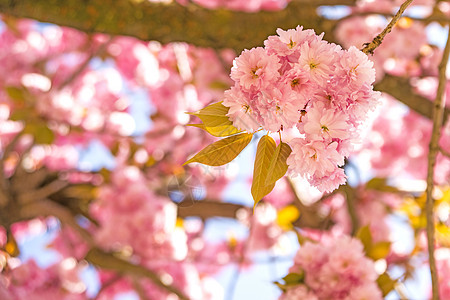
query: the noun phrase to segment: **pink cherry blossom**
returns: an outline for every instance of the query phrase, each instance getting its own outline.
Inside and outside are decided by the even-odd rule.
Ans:
[[[278,36],[269,36],[267,40],[264,43],[268,53],[283,56],[288,56],[297,52],[300,46],[305,42],[309,42],[315,39],[316,36],[313,30],[303,30],[303,26],[297,26],[296,29],[289,29],[285,31],[280,28],[276,30]]]
[[[270,83],[278,78],[279,74],[278,70],[281,66],[276,55],[268,55],[264,48],[259,47],[249,50],[244,50],[242,54],[233,62],[233,66],[231,70],[231,78],[242,86],[245,90],[250,90],[251,88],[260,89],[267,87]]]
[[[230,107],[227,115],[237,128],[242,130],[246,130],[250,132],[256,131],[260,126],[257,120],[258,118],[258,113],[252,104],[248,99],[242,90],[236,87],[232,87],[232,88],[224,93],[223,105]]]
[[[316,39],[311,42],[302,44],[300,48],[300,54],[298,62],[299,66],[308,73],[312,81],[319,84],[324,84],[330,77],[331,73],[334,69],[334,61],[337,54],[337,50],[339,47],[322,40]]]
[[[341,139],[345,139],[349,137],[349,132],[350,126],[346,121],[346,117],[343,113],[325,109],[322,106],[318,105],[309,110],[305,117],[302,121],[304,131],[311,140],[319,139],[330,140],[334,138]]]
[[[343,165],[344,161],[343,157],[336,150],[338,144],[337,142],[313,141],[308,142],[307,140],[298,138],[290,142],[293,151],[287,162],[296,172],[303,176],[308,175],[321,177],[326,176],[333,172],[337,167]]]
[[[347,236],[340,236],[338,237],[325,237],[321,242],[316,244],[309,242],[305,243],[297,253],[290,271],[298,273],[304,272],[305,279],[299,291],[303,292],[308,291],[320,300],[331,299],[341,300],[346,299],[366,299],[357,297],[369,297],[368,299],[381,300],[382,296],[381,292],[375,283],[378,276],[374,268],[374,263],[369,259],[364,256],[364,251],[362,243],[358,240]],[[288,291],[285,295],[288,296],[293,293]],[[280,299],[284,299],[284,293]]]
[[[337,71],[343,81],[358,88],[365,84],[372,84],[375,80],[375,71],[373,67],[373,62],[368,59],[367,55],[357,49],[356,47],[352,46],[346,52],[339,60],[341,69]]]
[[[372,85],[375,79],[373,64],[365,54],[353,47],[346,51],[335,45],[322,40],[323,34],[318,36],[312,31],[298,26],[294,29],[277,30],[278,36],[269,36],[265,43],[265,48],[258,47],[251,50],[244,50],[234,62],[230,77],[236,82],[231,89],[225,92],[223,104],[229,108],[228,116],[236,128],[253,132],[261,128],[270,132],[285,132],[296,127],[304,139],[295,139],[288,142],[293,151],[287,162],[293,175],[301,175],[321,191],[331,191],[341,184],[345,183],[346,175],[338,167],[342,165],[345,157],[349,155],[360,135],[360,129],[368,117],[369,112],[373,111],[378,103],[379,93],[373,91]]]
[[[294,286],[287,289],[287,291],[280,296],[279,300],[293,300],[302,299],[315,300],[319,300],[319,298],[305,286],[303,285],[297,285],[299,286]]]

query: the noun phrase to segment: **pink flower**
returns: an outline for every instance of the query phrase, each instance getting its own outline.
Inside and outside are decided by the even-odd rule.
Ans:
[[[319,299],[314,293],[309,291],[307,287],[303,285],[299,285],[291,288],[288,288],[288,290],[280,296],[279,300],[297,300],[301,299],[314,300],[319,300]]]
[[[261,107],[260,112],[263,125],[264,128],[269,131],[275,132],[283,128],[292,128],[297,124],[300,118],[300,108],[306,106],[306,101],[298,97],[297,94],[290,89],[285,87],[283,90],[273,89],[267,92],[261,92],[258,98],[258,107]]]
[[[294,64],[291,69],[284,74],[283,80],[286,85],[296,92],[297,96],[305,101],[305,103],[313,96],[315,92],[319,87],[315,83],[310,81],[308,72],[299,67],[299,64]]]
[[[297,26],[296,29],[290,29],[285,31],[280,28],[276,29],[278,36],[269,36],[267,40],[263,43],[270,54],[274,54],[282,56],[287,56],[296,53],[302,44],[306,42],[312,41],[316,36],[313,30],[303,30],[303,26]]]
[[[375,79],[375,73],[372,62],[368,60],[365,54],[353,47],[346,52],[339,46],[322,40],[323,34],[317,37],[312,30],[304,30],[299,26],[286,31],[277,29],[278,36],[270,36],[265,42],[265,48],[256,48],[244,51],[234,62],[230,77],[235,81],[235,85],[225,93],[223,104],[229,108],[228,117],[238,129],[253,132],[260,128],[270,132],[285,132],[296,128],[305,139],[295,139],[289,143],[293,151],[288,161],[292,175],[300,175],[322,191],[331,191],[345,182],[346,176],[338,166],[343,164],[344,156],[348,156],[360,134],[359,129],[370,111],[376,106],[379,94],[372,90],[372,84]]]
[[[339,185],[345,184],[347,177],[344,172],[345,171],[341,168],[336,168],[335,171],[325,176],[321,177],[313,177],[310,181],[311,185],[315,186],[319,191],[326,193],[332,192],[334,190],[339,187]]]
[[[308,73],[312,81],[319,84],[324,84],[331,76],[334,69],[335,56],[337,55],[338,46],[328,43],[317,38],[309,43],[305,43],[301,46],[300,51],[300,56],[298,62],[299,66]]]
[[[314,176],[321,177],[326,176],[336,170],[338,165],[340,166],[344,164],[344,157],[338,153],[336,149],[338,145],[337,141],[329,143],[322,141],[309,141],[299,138],[297,138],[289,142],[293,150],[287,161],[289,167],[299,174],[306,177]]]
[[[378,276],[375,271],[373,261],[365,257],[364,253],[363,246],[359,240],[346,236],[340,236],[338,237],[324,237],[321,242],[316,244],[309,242],[305,243],[297,253],[294,262],[294,266],[290,267],[290,272],[304,272],[305,276],[304,284],[298,284],[298,293],[303,296],[307,292],[315,298],[310,298],[321,300],[329,299],[338,300],[354,300],[359,299],[382,300],[381,292],[376,285],[376,280]],[[311,299],[309,298],[296,298],[290,297],[297,289],[291,288],[279,299]]]
[[[367,55],[357,49],[356,47],[352,46],[342,56],[339,61],[340,65],[340,69],[336,70],[342,80],[348,84],[352,85],[356,89],[360,87],[364,84],[372,84],[375,80],[375,71],[373,68],[373,62],[368,59]]]
[[[253,104],[249,100],[249,96],[236,86],[234,86],[229,90],[225,91],[223,101],[223,105],[230,108],[227,115],[232,122],[234,126],[241,130],[245,130],[251,132],[256,131],[260,126],[259,122],[257,121],[258,117],[258,112],[254,108]]]
[[[371,284],[369,284],[362,286],[358,286],[352,289],[350,293],[345,299],[346,300],[356,300],[354,299],[360,300],[358,299],[365,300],[376,300],[383,299],[381,291],[375,283]]]
[[[319,139],[329,140],[335,138],[341,139],[345,139],[349,137],[350,125],[346,121],[348,117],[341,112],[329,109],[324,109],[323,105],[317,105],[308,111],[305,117],[302,122],[304,131],[311,139]]]
[[[249,50],[244,50],[238,58],[233,61],[233,66],[231,70],[231,78],[246,90],[250,90],[251,88],[260,89],[267,87],[271,82],[276,80],[279,75],[278,71],[281,65],[277,56],[267,54],[266,50],[260,47]]]

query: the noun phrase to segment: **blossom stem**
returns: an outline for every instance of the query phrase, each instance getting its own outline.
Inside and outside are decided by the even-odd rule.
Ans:
[[[7,159],[8,159],[9,155],[14,149],[14,148],[22,135],[22,132],[20,132],[15,135],[13,139],[5,148],[2,154],[1,153],[0,164],[0,208],[4,208],[8,203],[9,202],[11,197],[9,193],[9,183],[5,176],[4,169],[5,164]]]
[[[441,147],[439,149],[442,155],[446,156],[446,157],[450,158],[450,152],[448,151],[447,151]]]
[[[426,207],[427,227],[426,225],[428,248],[430,270],[432,282],[432,300],[439,300],[439,292],[438,277],[434,253],[435,248],[434,241],[434,233],[435,229],[434,222],[434,215],[433,210],[434,202],[432,196],[434,178],[434,167],[436,163],[436,157],[439,150],[439,144],[440,131],[443,121],[443,115],[445,103],[444,94],[446,83],[446,71],[450,50],[450,38],[447,38],[447,42],[444,51],[442,59],[439,65],[439,83],[433,109],[433,126],[430,144],[429,146],[428,163],[426,199]]]
[[[413,0],[406,0],[400,7],[398,11],[383,31],[379,34],[369,43],[365,44],[365,46],[361,51],[365,53],[366,54],[373,54],[374,50],[379,46],[380,46],[385,36],[391,31],[393,27],[401,17],[403,13]]]

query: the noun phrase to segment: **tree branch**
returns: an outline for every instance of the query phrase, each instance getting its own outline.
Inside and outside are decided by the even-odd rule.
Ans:
[[[408,78],[403,78],[386,74],[382,80],[375,84],[374,89],[388,94],[395,98],[406,105],[411,109],[425,117],[429,119],[433,119],[433,102],[424,97],[417,94],[413,91]],[[446,122],[450,115],[450,111],[449,107],[444,109],[443,121]]]
[[[92,248],[87,254],[85,258],[87,261],[103,269],[115,271],[122,274],[127,274],[133,276],[138,276],[150,279],[156,285],[163,288],[169,292],[177,295],[179,299],[184,300],[188,299],[183,293],[172,285],[168,285],[162,282],[158,275],[150,270],[138,265],[133,264],[117,257],[109,253],[103,251],[97,248]]]
[[[252,210],[250,207],[238,204],[223,202],[208,200],[204,200],[200,201],[185,201],[178,204],[178,217],[183,218],[194,216],[199,217],[204,220],[214,217],[220,217],[236,219],[236,215],[239,210],[245,210],[251,214]],[[295,200],[295,204],[299,209],[301,213],[300,218],[293,222],[294,227],[323,229],[330,222],[317,214],[317,211],[313,208],[305,205],[298,200]],[[185,205],[189,203],[189,206]]]
[[[359,220],[357,215],[356,204],[356,197],[354,189],[347,184],[343,186],[342,187],[342,188],[346,195],[346,203],[347,211],[349,215],[351,223],[351,236],[355,236],[359,229],[360,225]]]
[[[370,43],[366,44],[364,48],[360,50],[366,54],[373,54],[374,50],[379,46],[380,46],[386,34],[387,34],[391,31],[393,27],[401,17],[403,13],[413,0],[406,0],[400,7],[397,13],[396,14],[391,20],[384,30],[373,39]]]
[[[131,36],[144,40],[156,40],[162,43],[166,43],[178,41],[187,42],[200,47],[211,47],[216,49],[231,48],[239,52],[243,49],[261,45],[268,35],[273,35],[278,27],[286,29],[293,28],[299,24],[307,28],[314,28],[317,33],[325,32],[327,41],[336,42],[333,32],[335,26],[339,20],[328,20],[317,15],[316,8],[321,5],[355,5],[355,0],[294,0],[282,11],[270,12],[264,11],[253,13],[230,11],[222,9],[216,10],[210,10],[191,4],[183,7],[175,2],[168,4],[145,1],[114,0],[93,0],[87,1],[69,0],[65,1],[29,0],[16,1],[0,0],[0,12],[20,18],[30,18],[59,25],[72,27],[85,32],[100,32],[113,35],[124,35]],[[432,115],[432,104],[427,99],[413,94],[408,80],[387,75],[384,79],[376,85],[375,89],[388,93],[410,107],[417,112],[431,119]],[[447,108],[444,119],[445,121],[450,113]]]
[[[89,232],[79,225],[72,214],[68,209],[61,205],[48,199],[44,199],[37,202],[32,202],[20,207],[20,220],[27,220],[32,219],[38,217],[44,217],[53,216],[59,219],[62,223],[71,227],[82,237],[85,242],[91,246],[95,245],[94,239]]]
[[[285,28],[293,28],[300,24],[307,28],[315,28],[318,33],[323,31],[330,32],[331,27],[326,25],[329,21],[317,15],[316,8],[319,4],[329,3],[325,0],[315,3],[310,0],[293,1],[283,10],[274,12],[262,11],[255,13],[251,13],[221,9],[211,10],[192,4],[183,6],[174,1],[168,4],[145,1],[113,0],[92,0],[88,1],[70,0],[63,1],[51,0],[24,0],[20,1],[0,0],[0,12],[19,18],[30,18],[43,22],[47,22],[70,27],[87,32],[98,32],[113,35],[121,35],[132,36],[142,40],[155,40],[165,44],[171,42],[186,42],[202,47],[210,47],[218,49],[231,48],[239,52],[243,49],[261,45],[268,35],[272,35],[278,27]],[[350,4],[355,2],[348,0],[333,1],[335,3]]]
[[[436,162],[436,157],[439,151],[439,140],[441,128],[443,123],[443,119],[445,103],[444,93],[447,81],[446,76],[447,63],[449,58],[450,50],[450,29],[442,59],[439,65],[439,83],[434,103],[433,116],[433,126],[430,144],[429,146],[428,163],[426,199],[426,207],[427,227],[426,225],[429,260],[432,283],[433,300],[439,300],[438,276],[434,254],[434,234],[435,226],[433,209],[434,203],[432,195],[434,180],[434,169]]]
[[[450,159],[450,152],[448,151],[447,151],[441,147],[439,149],[442,155],[443,155]]]

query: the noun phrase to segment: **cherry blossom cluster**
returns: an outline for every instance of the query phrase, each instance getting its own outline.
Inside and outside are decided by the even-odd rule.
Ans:
[[[260,128],[273,132],[297,128],[302,137],[292,139],[289,143],[293,151],[287,162],[293,174],[300,175],[306,178],[321,191],[331,191],[344,182],[346,177],[341,167],[344,163],[344,159],[352,149],[352,145],[359,137],[358,128],[367,118],[368,112],[374,109],[378,102],[379,93],[373,91],[372,83],[376,80],[373,65],[366,55],[354,47],[344,50],[339,46],[322,40],[323,34],[319,36],[312,30],[304,30],[299,26],[295,29],[285,30],[277,29],[278,36],[270,36],[265,42],[265,48],[259,47],[244,51],[234,62],[231,71],[231,77],[236,83],[231,89],[225,92],[223,104],[230,108],[228,115],[238,129],[254,132]]]
[[[127,247],[132,247],[135,253],[141,257],[156,259],[162,257],[179,260],[184,258],[187,250],[185,243],[186,238],[183,233],[175,230],[176,218],[176,206],[166,198],[156,195],[148,188],[143,175],[137,168],[132,166],[117,169],[112,175],[112,184],[101,186],[98,199],[91,207],[91,212],[98,220],[101,226],[95,234],[98,243],[108,250],[122,250]],[[137,233],[144,229],[150,236],[142,236]]]
[[[372,260],[365,257],[362,243],[358,240],[347,236],[343,236],[336,238],[329,238],[317,244],[307,242],[297,253],[294,259],[294,265],[290,268],[290,272],[299,274],[304,273],[304,283],[290,287],[280,298],[280,300],[309,299],[314,300],[330,299],[341,300],[365,299],[372,300],[382,299],[382,295],[376,283],[377,275]]]
[[[40,268],[34,260],[30,260],[25,263],[11,267],[7,274],[3,273],[0,277],[0,298],[5,300],[24,299],[62,299],[79,300],[88,299],[85,292],[86,287],[80,278],[80,274],[83,268],[72,258],[67,258],[59,263],[46,268]]]

